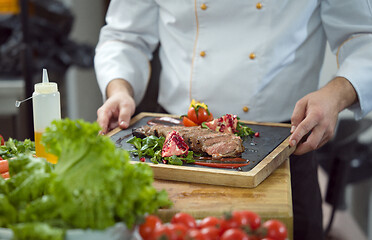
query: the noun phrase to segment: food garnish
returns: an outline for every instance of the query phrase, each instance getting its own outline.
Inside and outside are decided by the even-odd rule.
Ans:
[[[206,104],[199,102],[194,99],[193,99],[189,107],[187,115],[185,115],[181,116],[182,121],[184,126],[196,126],[200,125],[204,122],[213,120],[213,114],[209,112],[208,107]]]
[[[164,157],[169,157],[174,155],[177,156],[183,155],[187,155],[189,148],[189,146],[187,145],[182,137],[177,131],[171,131],[167,136],[164,142],[161,155],[164,159]]]
[[[202,127],[206,127],[214,131],[221,132],[230,133],[234,133],[238,132],[237,128],[238,124],[238,119],[236,115],[228,114],[226,114],[226,115],[208,122],[203,123]]]
[[[239,117],[237,115],[229,114],[225,114],[225,115],[219,118],[213,120],[209,122],[205,122],[201,124],[203,128],[208,128],[215,131],[228,133],[232,133],[240,137],[244,137],[248,136],[252,137],[255,133],[252,129],[244,125],[239,121]]]
[[[4,142],[5,143],[0,146],[0,157],[5,160],[13,157],[18,155],[19,154],[23,153],[28,154],[28,153],[33,154],[35,154],[35,146],[34,142],[29,139],[25,139],[24,141],[19,141],[15,139],[9,138],[8,141]]]
[[[193,164],[197,165],[209,167],[218,168],[233,169],[246,166],[250,163],[226,163],[220,162],[222,163],[208,162],[197,161]]]
[[[164,145],[165,139],[163,136],[159,137],[152,135],[144,138],[134,137],[130,138],[127,142],[133,145],[137,149],[129,151],[136,156],[138,156],[140,160],[145,156],[150,157],[150,161],[156,164],[161,163],[169,164],[174,165],[183,165],[183,163],[194,163],[194,151],[185,151],[184,154],[175,155],[171,155],[162,157],[162,152]],[[166,152],[168,147],[165,147],[164,151]]]

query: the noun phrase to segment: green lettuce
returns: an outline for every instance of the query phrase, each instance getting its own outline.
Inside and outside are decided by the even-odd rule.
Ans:
[[[124,221],[128,227],[132,227],[136,220],[146,213],[152,213],[160,207],[171,205],[164,190],[159,192],[152,186],[153,176],[151,168],[144,164],[130,164],[128,152],[117,148],[108,136],[99,135],[100,128],[97,123],[88,123],[81,120],[74,120],[65,119],[58,121],[54,121],[43,135],[42,140],[48,151],[58,156],[59,160],[54,170],[56,177],[51,184],[51,194],[55,196],[60,214],[66,223],[77,228],[84,228],[103,229],[113,225],[117,221]]]
[[[18,155],[22,153],[27,154],[32,153],[30,154],[35,154],[35,146],[34,142],[29,139],[25,139],[24,141],[19,141],[15,139],[10,138],[6,141],[4,145],[0,146],[0,156],[4,159],[8,159]]]
[[[65,235],[65,233],[62,229],[58,228],[51,227],[51,226],[45,223],[38,222],[34,222],[32,223],[21,223],[14,225],[11,227],[14,233],[14,239],[19,240],[51,240],[49,239],[58,240],[63,240]]]
[[[13,228],[15,239],[63,239],[65,230],[70,228],[91,229],[104,229],[113,225],[117,222],[123,222],[130,228],[147,213],[151,214],[161,207],[171,204],[165,191],[157,191],[153,186],[153,172],[147,164],[131,164],[129,160],[129,152],[116,148],[109,137],[98,134],[100,129],[97,123],[89,123],[82,120],[75,120],[66,119],[53,122],[46,130],[42,137],[42,142],[46,147],[47,152],[54,154],[58,157],[57,165],[52,165],[42,158],[33,157],[33,152],[25,150],[8,159],[9,165],[10,179],[6,181],[0,178],[0,227]]]

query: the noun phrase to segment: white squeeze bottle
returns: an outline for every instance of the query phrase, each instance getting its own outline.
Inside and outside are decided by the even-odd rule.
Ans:
[[[58,91],[57,83],[53,82],[49,82],[47,71],[46,69],[43,69],[42,83],[38,83],[34,85],[34,92],[32,96],[33,102],[34,134],[35,132],[35,144],[36,156],[46,158],[50,162],[54,164],[57,163],[58,159],[56,156],[46,152],[44,146],[41,142],[41,137],[43,133],[53,120],[57,120],[61,119],[60,94]]]

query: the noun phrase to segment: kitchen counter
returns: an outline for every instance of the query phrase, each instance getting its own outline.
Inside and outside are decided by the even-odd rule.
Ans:
[[[158,212],[158,216],[165,222],[169,221],[176,212],[185,212],[189,213],[197,219],[201,219],[207,216],[221,216],[223,213],[235,210],[249,210],[255,212],[260,215],[263,220],[272,219],[278,219],[285,223],[288,229],[289,239],[292,239],[293,231],[293,220],[290,173],[289,162],[287,158],[280,167],[275,170],[271,175],[255,188],[240,188],[220,186],[203,184],[199,184],[161,180],[155,180],[154,185],[158,190],[164,189],[168,192],[170,200],[174,203],[170,209],[162,209]]]

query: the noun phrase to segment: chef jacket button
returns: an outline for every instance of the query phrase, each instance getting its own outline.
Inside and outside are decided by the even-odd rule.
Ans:
[[[201,57],[205,57],[206,55],[205,51],[201,51],[200,54]]]
[[[248,112],[249,110],[250,109],[246,106],[244,106],[243,109],[244,112]]]
[[[200,7],[202,10],[206,10],[207,9],[207,5],[204,3],[203,4],[202,3]]]
[[[256,4],[256,8],[259,9],[261,9],[263,6],[263,4],[259,2]]]
[[[255,53],[251,53],[249,56],[249,58],[253,60],[254,59],[256,58],[256,54]]]

